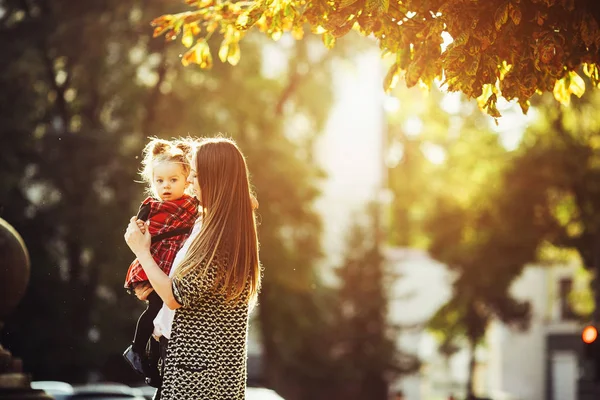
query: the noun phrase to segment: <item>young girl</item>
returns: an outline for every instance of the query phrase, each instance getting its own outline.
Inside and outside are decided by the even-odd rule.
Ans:
[[[155,399],[168,400],[192,399],[197,400],[240,400],[245,399],[248,314],[260,288],[261,274],[259,265],[257,233],[246,164],[243,155],[232,140],[217,138],[203,140],[193,153],[192,170],[189,179],[202,206],[201,217],[195,228],[200,228],[185,244],[187,250],[177,257],[182,257],[171,277],[161,269],[151,254],[151,234],[141,230],[136,217],[132,217],[125,234],[125,240],[140,262],[153,287],[164,302],[164,306],[175,310],[174,317],[170,325],[168,341],[161,336],[160,341],[166,355],[163,366],[163,384]]]
[[[143,181],[147,183],[150,194],[141,204],[137,218],[143,221],[148,221],[148,229],[152,237],[151,254],[157,265],[166,275],[170,272],[175,256],[187,238],[198,216],[198,199],[186,194],[187,178],[190,172],[189,158],[191,147],[186,141],[168,141],[154,138],[144,147],[143,169],[141,173]],[[137,258],[130,264],[126,277],[124,287],[147,301],[147,308],[139,317],[132,345],[127,348],[123,355],[136,371],[152,379],[146,355],[146,347],[154,328],[153,321],[163,304],[161,299],[152,288],[147,276]],[[145,293],[141,297],[139,293]]]

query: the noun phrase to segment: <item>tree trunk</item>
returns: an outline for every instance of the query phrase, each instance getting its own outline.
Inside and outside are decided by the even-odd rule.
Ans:
[[[467,393],[466,400],[472,400],[476,398],[474,392],[474,377],[476,362],[475,352],[476,348],[476,340],[472,338],[469,338],[470,357],[469,366],[469,372],[467,386]]]

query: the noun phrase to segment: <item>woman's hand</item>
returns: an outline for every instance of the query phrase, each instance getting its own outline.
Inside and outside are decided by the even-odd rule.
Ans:
[[[150,248],[151,240],[151,236],[149,231],[146,226],[145,232],[142,232],[140,228],[137,223],[137,219],[135,216],[130,219],[130,222],[126,230],[124,237],[126,242],[134,254],[138,257],[145,252],[149,252]]]

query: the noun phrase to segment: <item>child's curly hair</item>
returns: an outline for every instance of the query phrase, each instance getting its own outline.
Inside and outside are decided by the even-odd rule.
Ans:
[[[193,147],[189,140],[180,139],[171,141],[154,137],[153,136],[143,150],[142,168],[140,175],[143,181],[148,185],[147,190],[149,194],[153,194],[152,188],[153,174],[153,169],[156,162],[173,162],[180,163],[184,170],[184,174],[187,179],[191,169],[190,163],[190,159]]]

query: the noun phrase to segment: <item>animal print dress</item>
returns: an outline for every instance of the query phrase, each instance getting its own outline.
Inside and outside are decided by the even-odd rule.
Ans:
[[[186,277],[179,279],[173,278],[173,292],[176,299],[182,306],[176,310],[164,366],[163,382],[160,396],[160,400],[245,400],[248,319],[249,309],[248,302],[241,301],[236,304],[226,303],[223,295],[214,294],[209,289],[215,275],[216,266],[212,266],[203,280],[194,282]]]

